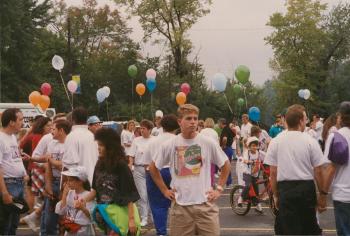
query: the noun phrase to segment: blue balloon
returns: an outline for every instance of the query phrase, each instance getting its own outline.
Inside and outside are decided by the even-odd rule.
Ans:
[[[105,94],[105,90],[104,92],[103,88],[101,88],[97,90],[96,95],[96,96],[98,103],[102,103],[105,99],[106,98]]]
[[[156,86],[156,80],[152,78],[150,78],[146,80],[146,86],[150,93],[151,91],[151,93],[155,90]]]
[[[260,111],[258,107],[251,107],[248,112],[249,118],[250,120],[256,122],[260,121]]]
[[[305,91],[303,90],[305,89],[301,89],[298,91],[298,95],[300,98],[304,98]]]
[[[220,73],[216,73],[214,76],[213,81],[212,79],[213,85],[215,90],[219,92],[224,92],[226,87],[227,79],[224,74]]]

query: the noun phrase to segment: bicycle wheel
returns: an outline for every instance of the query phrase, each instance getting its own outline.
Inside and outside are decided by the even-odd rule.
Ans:
[[[269,205],[271,213],[274,216],[272,217],[276,217],[277,213],[278,210],[277,210],[274,199],[272,191],[268,191],[269,201]]]
[[[231,191],[230,194],[230,201],[231,207],[234,213],[235,213],[238,215],[244,216],[245,215],[249,212],[251,205],[251,203],[250,202],[244,203],[238,205],[238,199],[240,195],[241,197],[241,191],[243,191],[244,186],[239,185],[235,185]]]

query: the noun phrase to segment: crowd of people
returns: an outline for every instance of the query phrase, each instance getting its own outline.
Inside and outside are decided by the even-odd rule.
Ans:
[[[153,222],[157,235],[220,235],[219,209],[215,203],[225,189],[231,189],[236,179],[232,174],[232,162],[236,161],[237,184],[245,186],[238,200],[239,205],[247,201],[251,184],[257,194],[259,190],[258,181],[262,162],[270,171],[270,179],[278,212],[275,221],[275,233],[285,235],[320,235],[322,231],[316,214],[327,210],[327,194],[332,191],[337,231],[338,235],[350,235],[350,169],[349,165],[350,127],[350,102],[342,102],[337,114],[332,115],[324,121],[316,113],[309,122],[304,106],[291,105],[285,114],[277,115],[275,122],[269,130],[258,122],[251,121],[246,113],[241,116],[241,127],[236,119],[230,123],[221,117],[216,124],[211,117],[201,121],[199,108],[190,104],[180,105],[176,115],[157,112],[154,122],[145,119],[140,122],[129,120],[120,134],[115,130],[103,127],[98,116],[88,116],[87,110],[82,107],[75,108],[70,114],[59,113],[52,119],[42,116],[35,118],[29,130],[23,130],[23,113],[17,108],[6,109],[1,116],[2,128],[0,132],[0,235],[15,235],[19,223],[25,223],[35,232],[40,231],[40,235],[95,235],[97,228],[107,235],[140,235],[141,228]],[[257,212],[262,212],[261,199],[257,197],[252,200]]]

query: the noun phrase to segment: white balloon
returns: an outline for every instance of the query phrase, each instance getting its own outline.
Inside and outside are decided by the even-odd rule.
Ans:
[[[157,110],[155,114],[155,117],[163,117],[163,112],[161,110]]]
[[[109,97],[110,93],[110,88],[107,86],[105,86],[102,88],[104,92],[104,94],[106,98]]]
[[[96,95],[98,102],[101,103],[105,100],[106,96],[105,98],[105,90],[104,92],[103,88],[101,88],[97,90]]]
[[[55,69],[61,71],[63,69],[64,65],[64,60],[62,59],[63,58],[57,55],[53,55],[55,56],[52,59],[52,65],[54,68]]]
[[[304,89],[304,99],[307,100],[310,98],[311,94],[311,93],[309,89]]]

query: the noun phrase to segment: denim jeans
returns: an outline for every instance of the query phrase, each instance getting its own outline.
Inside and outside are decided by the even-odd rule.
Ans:
[[[334,211],[336,223],[337,235],[350,235],[350,203],[346,203],[338,201],[335,201],[333,202],[334,206]]]
[[[16,235],[16,231],[19,223],[20,214],[16,213],[17,212],[8,211],[2,201],[2,196],[0,196],[0,235]],[[4,178],[7,189],[13,198],[19,198],[23,199],[24,193],[24,187],[23,178]]]
[[[154,182],[150,174],[147,171],[146,178],[146,182],[147,190],[150,206],[157,235],[167,235],[167,227],[168,211],[172,202],[169,199],[165,198],[161,192],[158,187]],[[171,176],[169,168],[163,168],[160,172],[165,184],[169,187],[171,180]]]
[[[59,215],[55,213],[55,208],[60,194],[60,183],[59,178],[58,180],[54,180],[52,186],[53,193],[57,200],[57,201],[53,201],[49,198],[45,197],[44,202],[43,209],[41,217],[40,231],[42,236],[51,235],[57,235],[58,233],[58,227]]]

